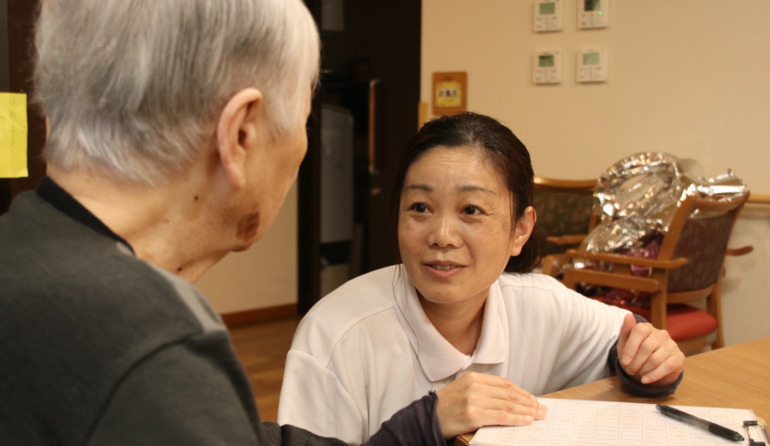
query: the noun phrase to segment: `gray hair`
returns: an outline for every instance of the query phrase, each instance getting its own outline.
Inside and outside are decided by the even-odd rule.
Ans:
[[[36,35],[37,59],[35,74],[36,97],[50,123],[50,133],[44,155],[51,164],[66,170],[81,166],[122,180],[151,184],[161,184],[168,173],[175,172],[195,158],[204,138],[210,137],[216,117],[233,94],[247,87],[256,87],[262,92],[272,136],[291,134],[304,116],[306,93],[317,83],[319,64],[319,36],[312,18],[301,0],[55,0],[43,2]]]

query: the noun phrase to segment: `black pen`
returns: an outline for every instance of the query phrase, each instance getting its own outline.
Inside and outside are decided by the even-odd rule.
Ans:
[[[697,417],[670,406],[666,405],[657,404],[656,407],[663,415],[703,429],[708,431],[723,438],[734,441],[744,441],[744,437],[739,433],[717,424]]]

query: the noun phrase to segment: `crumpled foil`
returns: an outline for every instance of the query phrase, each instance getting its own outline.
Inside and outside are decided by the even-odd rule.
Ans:
[[[583,240],[580,249],[590,252],[617,253],[646,258],[657,258],[661,241],[680,203],[689,195],[726,201],[738,199],[748,193],[747,185],[730,170],[714,178],[704,179],[693,172],[695,165],[691,160],[680,160],[673,155],[665,153],[639,153],[621,160],[610,166],[598,179],[594,195],[598,203],[600,211],[600,222]],[[610,271],[613,266],[575,259],[572,264],[577,268],[598,268]],[[649,274],[649,270],[642,268],[633,273],[641,275]],[[624,294],[622,303],[627,303],[628,296]]]

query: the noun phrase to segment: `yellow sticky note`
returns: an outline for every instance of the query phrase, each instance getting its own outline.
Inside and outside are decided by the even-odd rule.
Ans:
[[[11,93],[0,93],[0,178],[16,178],[28,176],[27,157],[27,136],[28,132],[27,115],[27,94]]]

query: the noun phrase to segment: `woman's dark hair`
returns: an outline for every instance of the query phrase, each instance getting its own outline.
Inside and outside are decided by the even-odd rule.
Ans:
[[[391,197],[391,215],[397,232],[400,201],[401,194],[408,169],[418,158],[430,150],[438,146],[450,148],[471,147],[478,149],[502,177],[513,197],[513,225],[522,217],[525,209],[533,203],[534,176],[529,154],[525,146],[507,127],[490,117],[469,112],[448,116],[444,116],[426,123],[408,143],[402,154]],[[540,245],[536,238],[531,236],[518,256],[510,258],[505,268],[505,272],[523,273],[531,271],[540,260]]]

